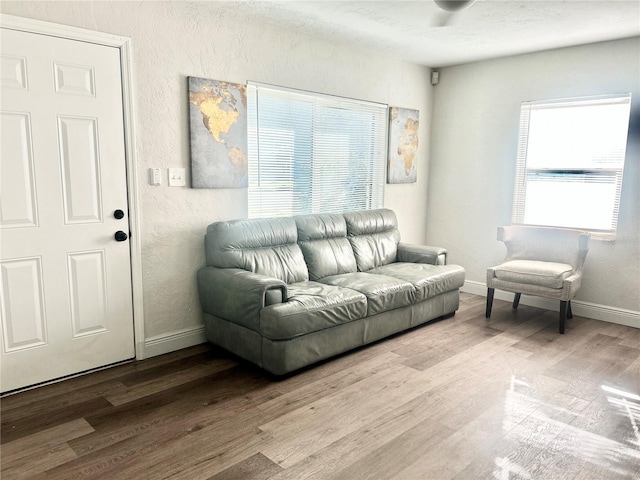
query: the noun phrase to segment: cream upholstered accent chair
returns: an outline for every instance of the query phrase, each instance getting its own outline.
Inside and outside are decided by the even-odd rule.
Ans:
[[[487,288],[486,317],[490,318],[495,288],[515,293],[512,309],[517,309],[521,294],[538,296],[560,300],[559,333],[564,334],[566,318],[572,318],[571,303],[581,285],[582,271],[588,249],[590,233],[578,230],[538,227],[515,226],[498,227],[497,239],[505,243],[507,254],[504,263],[487,269]]]

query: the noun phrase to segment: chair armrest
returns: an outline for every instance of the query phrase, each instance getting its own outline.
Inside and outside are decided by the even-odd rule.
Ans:
[[[560,299],[566,301],[573,299],[580,288],[582,275],[581,273],[576,273],[567,278],[563,280],[562,294]]]
[[[447,265],[447,250],[443,248],[400,242],[398,246],[397,255],[397,262],[422,263],[426,263],[436,265]]]
[[[203,311],[223,319],[229,320],[252,329],[258,330],[260,310],[266,305],[287,301],[287,287],[285,283],[278,279],[236,268],[220,268],[207,266],[198,271],[198,285],[200,300]]]

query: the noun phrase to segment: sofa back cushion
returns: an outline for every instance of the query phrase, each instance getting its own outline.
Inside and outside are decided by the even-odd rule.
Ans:
[[[355,256],[358,271],[365,271],[391,263],[396,260],[398,243],[400,242],[400,235],[397,225],[397,221],[394,211],[387,209],[379,209],[367,211],[345,213],[344,217],[347,225],[347,234]]]
[[[205,237],[205,248],[207,265],[222,268],[238,268],[264,275],[277,278],[289,284],[309,280],[308,272],[301,249],[297,243],[297,228],[293,218],[237,220],[212,223],[207,229],[207,233]]]
[[[327,276],[357,272],[356,260],[350,243],[347,237],[347,228],[344,216],[337,214],[309,214],[295,217],[298,233],[298,241],[306,262],[311,280],[317,280]]]

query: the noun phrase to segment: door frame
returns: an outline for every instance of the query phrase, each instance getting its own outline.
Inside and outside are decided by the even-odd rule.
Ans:
[[[145,346],[144,323],[141,243],[140,210],[135,133],[135,121],[133,95],[133,66],[131,42],[130,38],[59,24],[0,13],[0,27],[30,33],[46,35],[118,48],[120,52],[120,62],[122,85],[122,103],[123,109],[125,160],[129,214],[130,242],[130,257],[132,288],[132,301],[135,355],[138,360],[145,358]]]

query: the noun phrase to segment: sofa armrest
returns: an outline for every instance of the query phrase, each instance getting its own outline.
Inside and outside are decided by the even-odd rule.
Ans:
[[[257,330],[259,325],[260,310],[267,305],[287,301],[287,285],[281,280],[240,269],[232,268],[219,268],[207,266],[198,271],[198,286],[201,304],[204,311],[217,317]]]
[[[426,263],[436,265],[447,265],[447,250],[443,248],[400,242],[398,246],[397,255],[397,262],[422,263]]]

